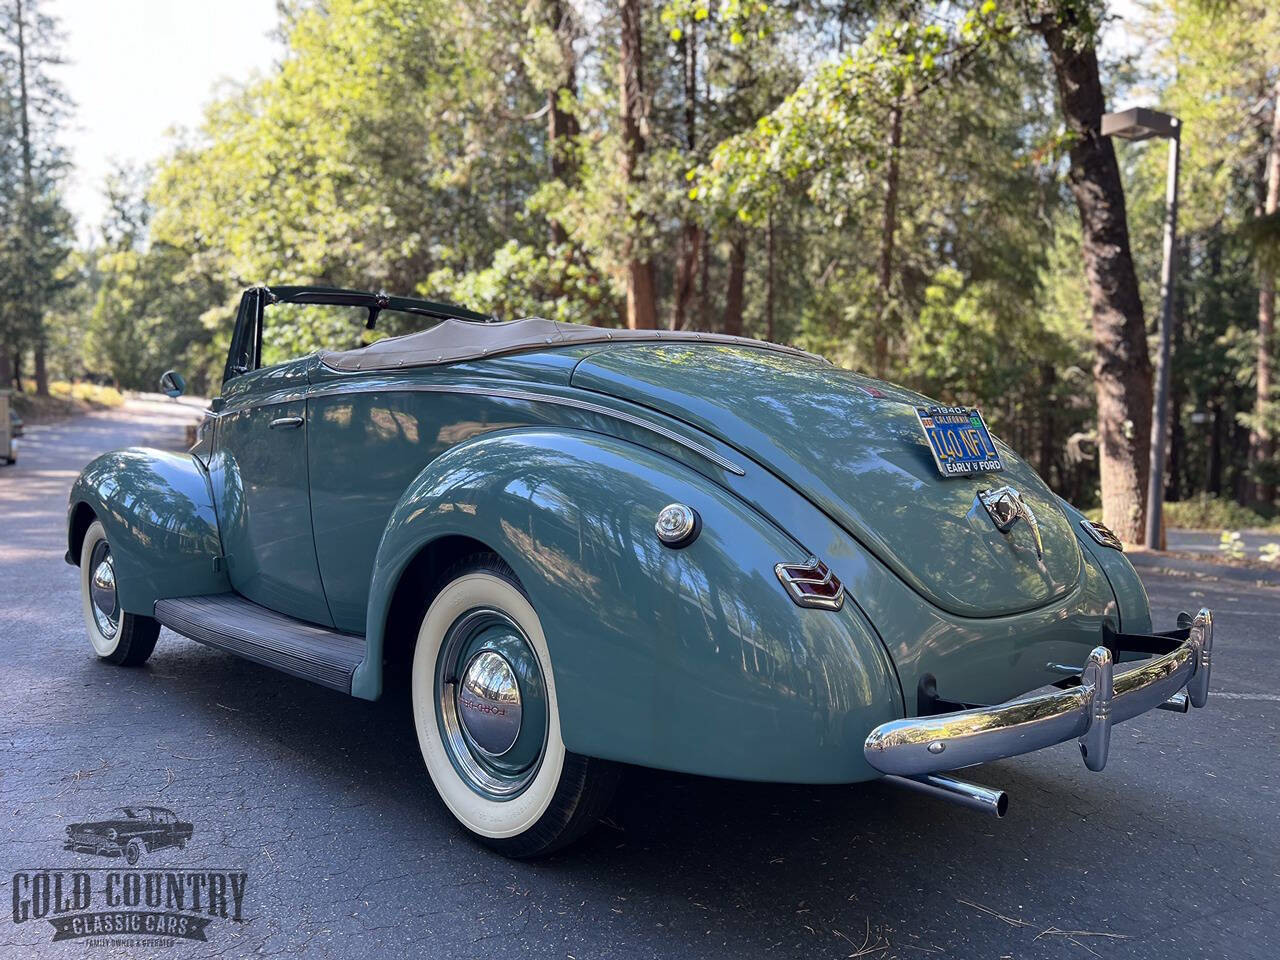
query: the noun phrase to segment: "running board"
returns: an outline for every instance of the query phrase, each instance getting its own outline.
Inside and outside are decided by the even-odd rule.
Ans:
[[[309,681],[350,694],[352,675],[365,654],[365,637],[347,634],[292,618],[259,605],[236,593],[158,600],[154,608],[155,619],[173,631],[193,640]]]

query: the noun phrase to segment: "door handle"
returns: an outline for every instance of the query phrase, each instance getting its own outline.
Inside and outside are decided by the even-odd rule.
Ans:
[[[269,425],[270,429],[295,429],[301,426],[304,421],[302,417],[297,416],[279,418],[272,420]]]

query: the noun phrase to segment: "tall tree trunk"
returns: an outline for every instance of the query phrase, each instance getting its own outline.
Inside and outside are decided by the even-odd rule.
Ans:
[[[548,152],[551,177],[568,186],[577,181],[578,163],[573,140],[580,132],[577,116],[570,107],[577,100],[576,69],[576,57],[573,47],[573,28],[572,13],[567,0],[546,0],[546,19],[556,39],[560,54],[560,67],[556,83],[548,92]],[[553,216],[549,221],[550,238],[553,246],[567,243],[568,234],[563,224]]]
[[[1228,440],[1228,449],[1235,451],[1246,449],[1249,442],[1250,430],[1239,421],[1239,414],[1244,411],[1235,410],[1229,427]],[[1231,495],[1240,503],[1246,503],[1253,492],[1253,484],[1245,465],[1243,463],[1240,469],[1235,470]]]
[[[1170,425],[1164,498],[1166,502],[1176,502],[1182,500],[1182,474],[1185,468],[1186,437],[1181,410],[1185,397],[1185,387],[1179,378],[1172,383],[1171,396]]]
[[[19,316],[25,316],[34,341],[37,395],[49,396],[48,381],[45,360],[46,339],[43,325],[42,298],[37,298],[29,286],[27,276],[32,266],[32,204],[34,181],[27,68],[28,54],[26,46],[24,0],[15,0],[14,10],[16,55],[19,78],[19,127],[20,131],[23,193],[20,209],[21,217],[21,243],[23,247],[22,279],[19,284]]]
[[[37,342],[33,352],[34,358],[34,370],[37,393],[42,396],[49,396],[49,383],[44,338],[41,330],[41,335]]]
[[[1131,257],[1123,190],[1112,143],[1099,132],[1104,100],[1093,42],[1080,42],[1073,6],[1057,3],[1035,26],[1046,42],[1053,63],[1061,105],[1072,140],[1069,181],[1081,218],[1083,255],[1091,306],[1095,353],[1094,371],[1097,402],[1103,520],[1125,542],[1140,543],[1144,537],[1152,405],[1152,381],[1141,299]]]
[[[689,312],[695,293],[695,281],[700,259],[704,233],[700,226],[692,220],[686,220],[682,226],[676,277],[675,303],[670,327],[675,330],[686,329],[689,324]],[[694,158],[697,145],[697,56],[696,21],[689,19],[678,45],[683,58],[684,140],[690,159]]]
[[[767,255],[765,315],[766,319],[766,341],[773,342],[775,338],[775,231],[772,209],[769,214],[767,226]]]
[[[1038,459],[1038,471],[1043,479],[1048,483],[1056,449],[1055,412],[1054,394],[1057,378],[1057,371],[1052,363],[1044,363],[1040,365],[1041,383],[1039,444]]]
[[[882,213],[881,236],[878,269],[879,304],[873,343],[873,359],[875,376],[883,378],[887,374],[889,330],[891,320],[893,297],[892,284],[896,234],[901,139],[902,133],[902,109],[900,104],[895,104],[890,113],[886,171]]]
[[[1221,494],[1222,486],[1223,411],[1219,402],[1215,401],[1210,404],[1211,416],[1211,428],[1208,454],[1207,458],[1205,487],[1208,493],[1216,496]]]
[[[1187,395],[1187,386],[1184,377],[1177,376],[1178,370],[1176,364],[1171,370],[1168,449],[1164,500],[1168,502],[1177,502],[1183,498],[1183,476],[1186,472],[1186,432],[1183,417],[1183,408]],[[1174,298],[1171,320],[1172,358],[1181,357],[1185,339],[1185,320],[1187,313],[1186,283],[1176,283],[1171,294]],[[1191,251],[1188,237],[1179,237],[1175,263],[1191,265]]]
[[[1255,416],[1260,417],[1250,435],[1250,463],[1256,475],[1259,469],[1268,470],[1274,469],[1275,442],[1268,424],[1264,418],[1270,414],[1272,403],[1272,349],[1275,332],[1276,280],[1274,272],[1267,263],[1260,272],[1258,307],[1258,342],[1256,362],[1256,385]],[[1266,193],[1262,213],[1268,216],[1280,211],[1280,79],[1276,80],[1274,92],[1274,104],[1266,173]],[[1265,473],[1256,480],[1255,494],[1258,501],[1269,504],[1275,498],[1275,485],[1269,474]]]
[[[13,367],[11,359],[11,349],[7,347],[0,347],[0,390],[9,389],[13,381]]]
[[[622,170],[624,180],[629,187],[641,183],[640,160],[645,150],[648,133],[647,112],[643,80],[642,37],[642,12],[640,0],[620,0],[621,39],[620,50],[620,89],[623,135]],[[634,329],[656,329],[656,288],[653,264],[647,255],[638,250],[636,234],[640,225],[633,222],[625,243],[624,255],[627,277],[627,327]]]
[[[710,277],[711,239],[709,230],[704,228],[699,253],[698,278],[698,291],[695,309],[695,315],[699,329],[709,330],[711,311]]]
[[[682,229],[677,266],[675,302],[670,329],[677,330],[688,329],[696,291],[696,283],[702,251],[704,233],[701,227],[695,223],[687,222]]]
[[[721,327],[723,333],[741,337],[743,330],[744,290],[747,243],[745,235],[736,232],[732,241],[729,262],[729,271],[725,307]]]

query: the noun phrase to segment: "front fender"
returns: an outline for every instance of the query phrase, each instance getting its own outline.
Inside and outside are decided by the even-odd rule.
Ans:
[[[490,433],[458,446],[429,465],[407,490],[387,524],[374,565],[367,625],[367,654],[354,677],[353,694],[375,698],[380,690],[384,630],[399,578],[418,553],[443,536],[467,536],[491,546],[515,569],[543,623],[553,664],[564,742],[574,752],[653,767],[731,778],[802,782],[850,782],[876,776],[863,758],[862,741],[873,726],[903,714],[900,688],[883,646],[853,603],[836,613],[793,605],[774,574],[775,563],[808,557],[806,549],[725,490],[691,469],[646,448],[604,435],[570,430],[525,429]],[[668,549],[654,535],[658,510],[675,500],[692,506],[702,518],[701,535],[683,550]]]
[[[226,592],[231,589],[223,564],[214,563],[222,554],[209,480],[202,465],[192,455],[145,448],[131,448],[99,456],[82,471],[72,488],[69,506],[69,560],[79,563],[77,520],[88,507],[104,526],[116,568],[119,600],[124,611],[151,617],[156,599]]]

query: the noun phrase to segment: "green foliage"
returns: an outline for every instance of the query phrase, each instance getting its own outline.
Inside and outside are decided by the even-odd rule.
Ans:
[[[809,197],[840,221],[860,192],[875,188],[872,174],[882,163],[889,110],[916,103],[983,46],[1007,35],[1007,27],[994,2],[988,0],[977,10],[968,11],[952,30],[933,23],[899,22],[877,27],[854,52],[824,66],[749,131],[719,144],[707,165],[694,172],[690,196],[746,221],[758,224],[781,193],[803,178]]]
[[[153,171],[123,172],[109,184],[110,213],[91,249],[69,255],[52,138],[43,140],[46,175],[28,210],[33,232],[16,229],[20,177],[11,94],[0,103],[0,276],[6,291],[35,273],[3,250],[40,251],[47,356],[59,372],[150,390],[164,368],[182,368],[196,391],[216,392],[238,292],[252,283],[329,283],[453,300],[505,319],[532,314],[606,326],[624,322],[627,261],[646,256],[654,265],[659,323],[718,330],[727,307],[731,253],[743,256],[743,331],[812,348],[846,366],[871,371],[881,350],[888,376],[939,398],[981,405],[994,429],[1040,469],[1059,492],[1082,504],[1095,500],[1093,345],[1078,216],[1064,185],[1068,140],[1036,18],[1050,14],[1076,42],[1091,42],[1110,12],[1101,0],[940,4],[670,0],[642,5],[643,147],[632,177],[623,173],[617,9],[549,0],[477,5],[458,0],[298,0],[280,5],[285,56],[210,105],[199,128],[181,134]],[[1158,0],[1149,15],[1153,72],[1110,73],[1104,80],[1141,84],[1185,122],[1171,495],[1185,501],[1207,488],[1225,505],[1243,490],[1247,429],[1280,414],[1253,401],[1258,271],[1269,267],[1275,224],[1256,216],[1259,152],[1266,147],[1279,54],[1280,13],[1262,0],[1200,5]],[[1149,318],[1157,313],[1165,151],[1158,144],[1120,145],[1135,259]],[[413,321],[386,314],[373,335],[342,311],[295,308],[270,316],[264,342],[270,360],[406,331]],[[30,350],[35,326],[14,295],[0,298],[0,333]],[[1247,526],[1239,517],[1218,516],[1222,527]]]
[[[1186,426],[1173,491],[1202,488],[1240,493],[1249,477],[1245,456],[1248,429],[1263,426],[1280,436],[1280,401],[1258,407],[1255,396],[1259,275],[1276,269],[1276,232],[1270,219],[1258,215],[1262,191],[1262,159],[1270,142],[1276,80],[1280,73],[1280,6],[1260,0],[1214,3],[1161,0],[1153,6],[1145,26],[1155,38],[1159,107],[1181,118],[1179,283],[1175,303],[1177,322],[1173,376],[1178,417],[1185,425],[1194,414],[1210,422]],[[1167,153],[1162,140],[1119,147],[1129,178],[1130,219],[1135,255],[1149,317],[1157,315]],[[1262,465],[1259,473],[1280,481],[1280,463]]]
[[[1273,518],[1229,500],[1206,494],[1201,494],[1189,500],[1168,502],[1163,505],[1163,520],[1167,528],[1199,530],[1232,530],[1266,528],[1274,522]]]
[[[1224,557],[1230,560],[1243,560],[1245,556],[1245,550],[1242,540],[1242,535],[1236,531],[1228,531],[1224,530],[1221,534],[1219,542],[1219,550]]]
[[[6,387],[28,348],[43,362],[48,352],[43,306],[55,300],[63,287],[73,228],[58,191],[65,161],[58,140],[68,104],[51,68],[60,64],[61,36],[57,22],[40,0],[3,0],[0,4],[0,292],[0,387]],[[47,389],[47,378],[38,385]]]
[[[224,278],[198,273],[185,251],[162,241],[147,242],[152,210],[142,192],[148,180],[146,171],[123,171],[115,173],[107,183],[109,210],[102,229],[103,241],[90,265],[82,271],[81,293],[75,306],[89,316],[83,343],[83,367],[74,372],[108,378],[119,386],[137,390],[155,390],[158,377],[168,368],[184,369],[194,393],[213,387],[213,371],[220,368],[230,334],[227,314],[217,308],[234,294]]]

